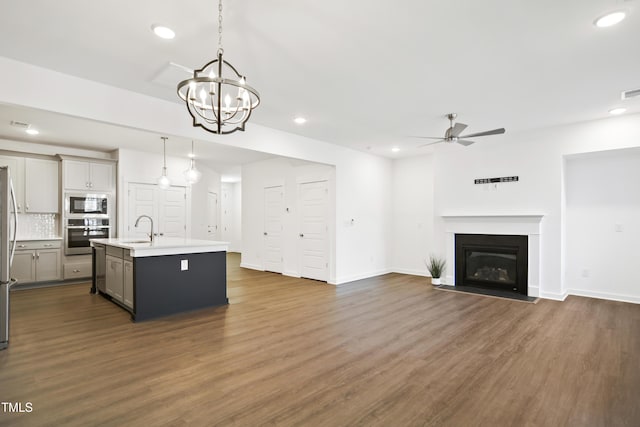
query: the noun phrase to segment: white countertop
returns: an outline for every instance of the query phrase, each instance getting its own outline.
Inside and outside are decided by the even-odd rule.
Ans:
[[[17,237],[16,240],[19,241],[43,241],[58,240],[62,240],[62,237]]]
[[[152,243],[143,239],[121,239],[117,238],[99,239],[91,239],[91,246],[93,247],[95,243],[113,246],[129,250],[132,257],[141,257],[171,255],[182,254],[197,253],[216,252],[227,251],[229,242],[181,238],[157,237]]]

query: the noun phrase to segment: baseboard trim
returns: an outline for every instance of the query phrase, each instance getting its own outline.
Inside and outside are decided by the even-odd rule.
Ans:
[[[539,295],[540,298],[548,299],[553,300],[560,301],[564,301],[568,295],[568,292],[560,293],[544,292],[540,292]]]
[[[600,292],[588,290],[571,289],[567,292],[571,295],[593,298],[609,300],[629,303],[640,304],[640,297],[632,296],[628,295]]]
[[[425,277],[431,277],[431,275],[423,270],[418,270],[399,268],[394,268],[390,270],[395,273],[411,275]]]
[[[285,276],[296,278],[301,278],[300,274],[296,271],[284,271],[282,274]]]
[[[341,285],[355,281],[365,279],[382,275],[391,273],[394,271],[390,269],[380,270],[371,272],[358,274],[354,275],[337,278],[335,285]],[[335,283],[330,283],[333,284]]]
[[[248,263],[242,263],[241,262],[240,267],[249,269],[261,271],[265,271],[262,267],[262,266],[250,264]]]

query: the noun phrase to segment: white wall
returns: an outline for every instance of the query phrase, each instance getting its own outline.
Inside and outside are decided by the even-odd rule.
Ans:
[[[170,179],[172,185],[187,187],[187,217],[191,220],[187,221],[187,235],[197,239],[207,239],[207,191],[220,193],[220,174],[205,167],[197,166],[202,173],[202,177],[200,181],[189,188],[182,174],[189,166],[189,159],[167,156],[167,175]],[[162,173],[163,158],[162,154],[149,153],[125,149],[118,149],[118,156],[117,202],[118,210],[118,236],[124,236],[124,230],[126,226],[128,196],[126,193],[128,182],[155,184]]]
[[[332,213],[329,218],[329,236],[335,235],[335,170],[331,166],[298,161],[293,159],[281,158],[275,158],[242,166],[242,265],[249,268],[263,269],[264,217],[264,191],[266,187],[282,186],[284,195],[283,230],[282,234],[283,266],[283,274],[299,277],[300,273],[298,243],[299,245],[298,182],[326,180],[329,185],[329,209]],[[335,240],[331,236],[329,254],[330,264],[335,266]],[[330,282],[334,282],[335,270],[332,277],[330,270]]]
[[[564,299],[570,289],[564,278],[565,257],[564,238],[565,222],[569,221],[564,216],[564,155],[640,146],[640,114],[611,118],[526,132],[513,133],[507,132],[504,136],[479,138],[476,144],[466,147],[455,144],[438,144],[434,149],[432,172],[434,187],[434,237],[428,248],[420,247],[414,250],[428,252],[443,253],[445,249],[445,232],[441,215],[536,214],[544,214],[541,226],[541,263],[540,296],[555,299]],[[394,229],[395,247],[403,246],[405,238],[415,232],[416,222],[406,224],[397,218],[398,212],[402,213],[402,203],[409,203],[407,194],[399,193],[397,184],[394,188],[396,200],[405,199],[395,208],[396,214]],[[396,180],[411,183],[425,182],[424,171],[401,162],[394,162]],[[491,185],[475,185],[473,179],[506,176],[519,175],[520,182]],[[415,258],[411,266],[397,265],[398,270],[414,268],[418,265]],[[414,246],[418,244],[417,238],[409,243]]]
[[[635,148],[567,157],[565,174],[566,192],[566,286],[570,294],[574,294],[640,303],[640,285],[638,267],[640,257],[640,149]]]
[[[428,276],[423,259],[428,258],[433,247],[434,235],[434,190],[433,155],[429,154],[413,158],[398,159],[393,162],[393,185],[392,210],[393,220],[392,263],[393,271],[402,273]],[[441,253],[436,255],[445,256]]]
[[[0,68],[4,72],[0,83],[0,102],[31,108],[41,109],[102,122],[191,139],[195,138],[287,157],[335,165],[335,192],[336,214],[334,280],[339,283],[366,277],[388,271],[390,266],[389,256],[391,215],[390,203],[391,193],[391,160],[325,142],[280,131],[251,123],[246,131],[223,136],[210,134],[192,126],[183,105],[83,79],[6,58],[0,56]],[[355,226],[348,225],[351,218],[356,219]]]

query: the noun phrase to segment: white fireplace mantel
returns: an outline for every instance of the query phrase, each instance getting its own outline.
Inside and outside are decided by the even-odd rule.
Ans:
[[[538,297],[540,290],[540,244],[541,224],[544,214],[477,214],[473,215],[466,214],[462,215],[441,215],[444,222],[444,228],[446,235],[446,260],[448,268],[446,278],[446,284],[455,285],[455,234],[485,234],[508,235],[528,235],[528,296]]]

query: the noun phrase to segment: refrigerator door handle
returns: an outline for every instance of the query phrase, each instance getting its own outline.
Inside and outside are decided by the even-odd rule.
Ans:
[[[10,191],[14,209],[13,215],[14,219],[14,223],[12,243],[12,247],[11,249],[9,265],[11,265],[13,261],[14,256],[17,242],[17,235],[18,221],[17,212],[18,214],[16,197],[12,181],[10,181]]]

